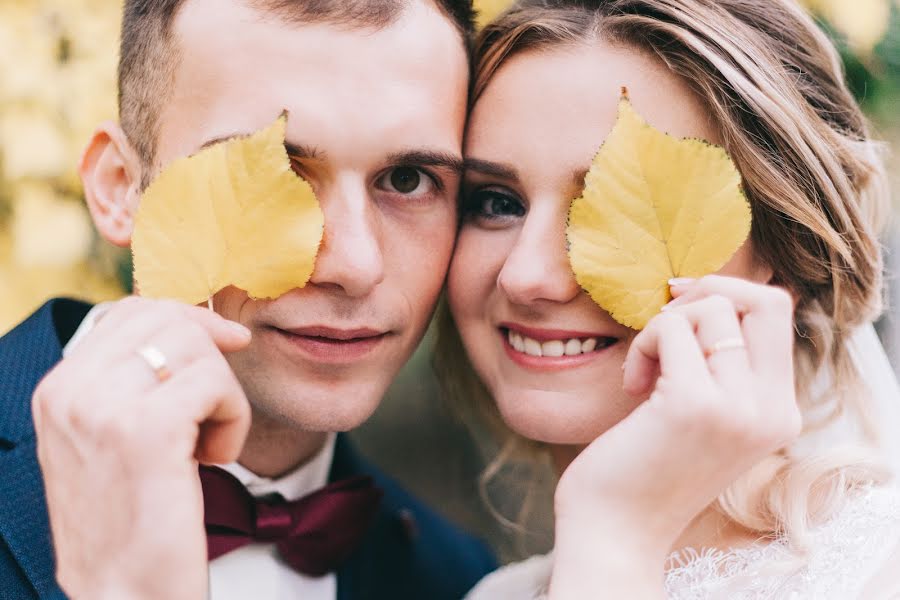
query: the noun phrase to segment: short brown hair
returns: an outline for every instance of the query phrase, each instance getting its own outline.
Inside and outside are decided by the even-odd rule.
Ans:
[[[187,0],[126,0],[124,7],[118,75],[120,121],[124,131],[144,165],[152,166],[155,156],[159,114],[165,98],[164,92],[171,84],[177,64],[177,51],[172,39],[172,25],[179,10]],[[246,0],[254,8],[271,13],[292,23],[327,23],[377,29],[387,27],[397,20],[410,0]],[[451,21],[463,35],[467,47],[474,30],[474,11],[471,0],[431,0]]]

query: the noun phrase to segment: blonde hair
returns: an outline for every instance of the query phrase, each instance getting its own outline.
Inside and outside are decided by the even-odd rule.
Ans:
[[[477,101],[497,71],[514,55],[560,46],[602,41],[650,53],[690,84],[711,113],[740,172],[753,215],[752,239],[757,256],[774,270],[774,283],[790,290],[795,298],[795,352],[798,397],[805,421],[805,436],[843,412],[856,418],[864,433],[856,442],[871,449],[877,440],[868,412],[868,390],[858,377],[846,344],[855,328],[874,319],[882,309],[882,257],[878,238],[888,214],[889,200],[880,144],[871,140],[868,123],[845,85],[840,57],[825,35],[796,3],[790,0],[522,0],[482,31],[476,42],[473,101]],[[886,478],[873,452],[835,448],[802,458],[780,451],[732,486],[718,499],[717,508],[734,522],[763,536],[782,535],[800,549],[811,526],[838,509],[852,488]],[[446,305],[441,309],[435,366],[453,401],[516,446],[529,445],[505,427],[493,402],[469,363]],[[824,392],[813,385],[824,377],[830,382]]]

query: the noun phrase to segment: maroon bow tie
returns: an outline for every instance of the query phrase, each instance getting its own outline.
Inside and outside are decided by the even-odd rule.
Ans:
[[[204,501],[208,554],[210,560],[254,542],[274,543],[285,562],[298,572],[312,576],[321,576],[336,569],[356,548],[376,515],[382,494],[370,477],[358,477],[336,482],[301,499],[289,502],[277,497],[272,500],[255,499],[235,477],[220,468],[200,466],[200,474]]]

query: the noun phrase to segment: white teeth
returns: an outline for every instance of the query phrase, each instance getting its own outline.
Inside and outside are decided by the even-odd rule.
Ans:
[[[525,346],[524,342],[521,335],[514,332],[510,332],[510,343],[516,351],[520,352],[524,352]]]
[[[525,340],[522,339],[522,336],[517,333],[515,339],[513,339],[513,347],[520,352],[525,352]]]
[[[570,339],[565,345],[565,354],[568,356],[574,356],[578,355],[582,353],[582,342],[578,339]]]
[[[518,352],[537,357],[551,357],[576,356],[594,351],[598,348],[599,342],[598,338],[588,338],[582,341],[576,338],[565,340],[552,340],[542,343],[513,331],[508,330],[508,343]]]
[[[548,357],[562,357],[565,353],[565,345],[562,341],[554,340],[542,344],[542,355]]]
[[[542,355],[542,345],[537,341],[527,337],[524,337],[524,349],[525,353],[532,356],[541,357]]]

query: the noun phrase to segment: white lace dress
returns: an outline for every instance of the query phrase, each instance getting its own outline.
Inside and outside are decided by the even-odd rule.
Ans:
[[[872,488],[862,492],[830,521],[812,532],[809,553],[800,560],[789,550],[785,542],[779,541],[727,552],[683,550],[672,555],[666,577],[666,593],[670,600],[867,600],[879,598],[900,598],[900,553],[900,490],[893,488]],[[488,576],[471,591],[465,600],[538,600],[545,597],[552,569],[552,555],[543,555],[501,568]]]

